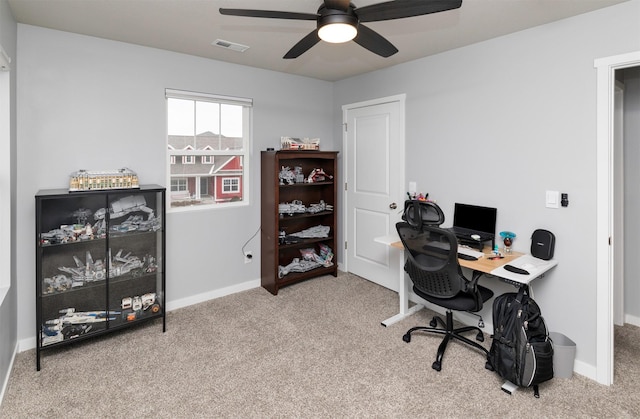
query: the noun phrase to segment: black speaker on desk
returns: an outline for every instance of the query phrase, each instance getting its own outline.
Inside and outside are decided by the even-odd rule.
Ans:
[[[553,258],[554,253],[555,241],[555,237],[553,233],[547,230],[542,229],[538,229],[533,232],[531,239],[531,255],[537,258],[545,260],[549,260]]]

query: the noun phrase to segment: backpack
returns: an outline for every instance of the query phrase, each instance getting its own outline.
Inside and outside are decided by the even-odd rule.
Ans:
[[[488,358],[488,367],[494,370],[503,378],[520,387],[528,387],[533,386],[535,397],[539,397],[538,384],[553,378],[553,344],[549,338],[547,328],[538,305],[528,294],[528,288],[524,286],[516,293],[505,293],[495,298],[493,305],[493,320],[494,332]]]

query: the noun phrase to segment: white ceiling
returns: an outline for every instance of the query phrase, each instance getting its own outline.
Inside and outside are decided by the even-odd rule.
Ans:
[[[162,49],[229,62],[332,81],[364,73],[438,53],[623,2],[628,0],[464,0],[460,9],[423,16],[366,24],[371,28],[383,35],[400,50],[390,58],[382,58],[351,42],[344,44],[329,44],[321,42],[295,60],[285,60],[281,57],[296,43],[315,28],[315,22],[274,19],[265,19],[219,15],[219,7],[258,9],[315,13],[323,0],[7,0],[17,22]],[[246,52],[241,53],[211,45],[217,38],[250,46]],[[355,6],[361,7],[381,2],[385,0],[353,0]]]

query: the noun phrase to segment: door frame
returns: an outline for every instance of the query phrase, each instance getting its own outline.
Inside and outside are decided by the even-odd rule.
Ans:
[[[399,140],[400,144],[398,144],[399,155],[402,156],[401,166],[403,169],[399,175],[399,186],[405,185],[405,177],[404,164],[406,160],[405,147],[406,140],[405,127],[405,110],[406,94],[398,94],[390,96],[353,103],[342,106],[342,128],[343,137],[342,148],[344,153],[342,173],[347,173],[347,166],[350,161],[347,144],[348,138],[347,131],[344,129],[347,122],[346,118],[349,110],[392,102],[399,102],[399,117],[400,124],[399,129]],[[344,243],[348,234],[348,192],[344,186],[342,192],[343,211],[342,214],[343,220],[342,227]],[[343,268],[345,272],[349,272],[348,261],[348,254],[345,249],[344,265]],[[346,184],[346,177],[343,182]]]
[[[613,116],[614,132],[614,157],[613,155],[614,167],[612,168],[614,175],[614,188],[613,192],[614,206],[614,239],[613,244],[614,248],[613,273],[613,321],[614,325],[624,325],[624,293],[625,271],[624,266],[625,262],[624,237],[626,227],[624,222],[625,202],[625,178],[624,149],[624,84],[615,80],[614,93],[614,112]]]
[[[614,206],[615,202],[613,179],[614,181],[614,104],[615,70],[640,66],[640,51],[593,60],[597,72],[597,131],[596,158],[597,162],[596,185],[596,298],[596,381],[607,386],[613,384],[613,366],[614,330],[613,321],[614,253],[615,249],[610,243],[614,229]]]

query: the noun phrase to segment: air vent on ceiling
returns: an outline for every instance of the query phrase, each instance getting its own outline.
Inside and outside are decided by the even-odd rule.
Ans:
[[[243,52],[247,50],[249,46],[244,45],[224,40],[220,39],[216,39],[212,44],[213,45],[239,52]]]

